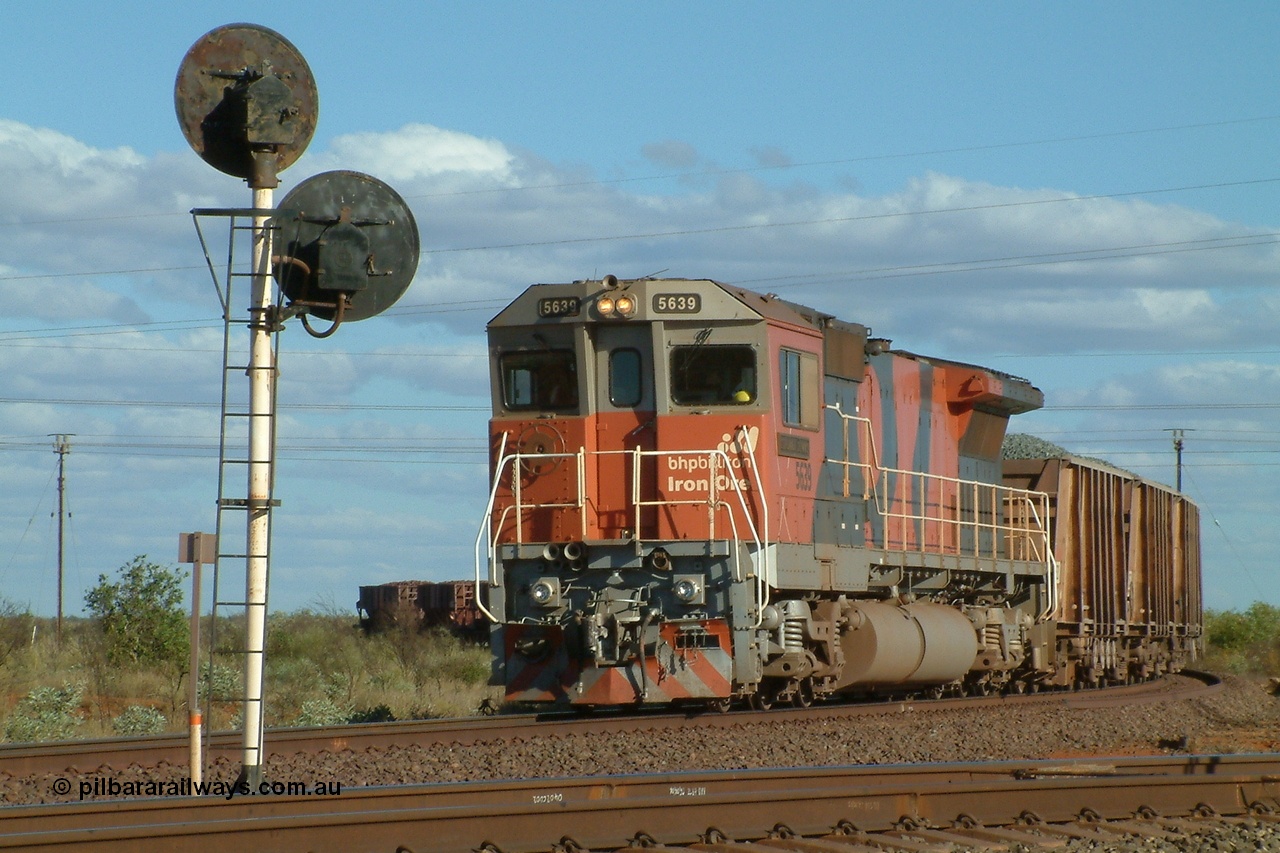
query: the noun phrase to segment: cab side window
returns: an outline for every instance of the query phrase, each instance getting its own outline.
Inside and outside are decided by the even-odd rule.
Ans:
[[[503,354],[500,359],[500,368],[504,406],[511,411],[536,410],[577,410],[579,400],[575,353],[571,350],[550,350],[546,351],[515,352]]]
[[[678,405],[698,406],[705,405],[725,406],[748,405],[757,399],[757,373],[754,347],[742,345],[715,345],[695,344],[673,347],[671,353],[671,400]]]
[[[785,349],[780,350],[780,374],[782,417],[784,425],[816,430],[819,426],[820,410],[820,397],[818,360],[816,354]]]

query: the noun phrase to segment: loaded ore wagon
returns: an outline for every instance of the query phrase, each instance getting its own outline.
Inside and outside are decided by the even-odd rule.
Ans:
[[[360,595],[357,605],[362,627],[369,631],[384,630],[399,626],[418,629],[442,626],[462,636],[478,635],[483,637],[488,625],[476,602],[477,583],[470,580],[427,582],[412,580],[359,587]],[[485,585],[479,584],[482,594]]]
[[[1054,556],[1061,567],[1055,605],[1047,618],[1058,627],[1053,664],[1074,662],[1074,666],[1058,665],[1050,682],[1061,685],[1129,682],[1180,669],[1201,654],[1202,601],[1198,507],[1177,491],[1096,460],[1067,456],[1055,458],[1004,461],[1005,484],[1046,493],[1049,498],[1049,525]]]

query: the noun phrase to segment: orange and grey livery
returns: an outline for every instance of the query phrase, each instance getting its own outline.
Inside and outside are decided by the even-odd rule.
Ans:
[[[477,541],[477,580],[488,582],[495,677],[513,701],[585,705],[694,702],[806,703],[833,693],[1015,690],[1152,675],[1180,665],[1197,651],[1199,607],[1183,607],[1183,638],[1111,659],[1109,669],[1083,657],[1059,630],[1063,590],[1075,588],[1054,554],[1053,495],[1005,481],[1000,450],[1010,416],[1042,406],[1042,393],[1025,380],[990,369],[893,350],[863,326],[776,298],[707,280],[621,280],[613,278],[532,286],[488,324],[492,393],[490,502]],[[1175,568],[1198,581],[1198,560]]]

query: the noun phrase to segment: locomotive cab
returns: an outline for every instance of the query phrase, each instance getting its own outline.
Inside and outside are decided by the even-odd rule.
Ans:
[[[503,579],[491,596],[497,674],[514,698],[606,704],[693,697],[726,698],[732,693],[732,622],[753,622],[748,599],[736,591],[755,569],[764,514],[754,442],[765,423],[768,377],[760,363],[767,343],[760,322],[711,282],[618,282],[613,280],[534,287],[491,323],[493,496],[485,531],[495,578]]]

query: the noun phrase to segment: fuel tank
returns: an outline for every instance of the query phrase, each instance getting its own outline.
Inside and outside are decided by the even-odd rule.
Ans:
[[[849,602],[845,611],[847,623],[839,639],[845,660],[837,689],[866,686],[942,684],[959,679],[971,669],[978,649],[977,635],[972,624],[959,610],[944,605],[919,603],[901,606],[878,602]]]

